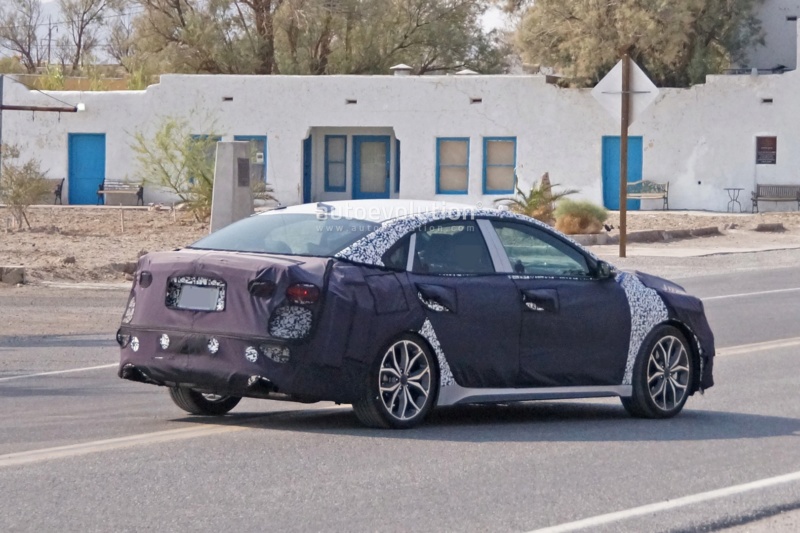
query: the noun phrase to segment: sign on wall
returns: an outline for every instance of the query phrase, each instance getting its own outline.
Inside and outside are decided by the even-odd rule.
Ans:
[[[777,156],[777,137],[773,136],[767,137],[756,137],[756,164],[776,164]]]

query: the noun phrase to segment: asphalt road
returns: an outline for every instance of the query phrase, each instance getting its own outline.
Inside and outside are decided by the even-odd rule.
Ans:
[[[349,408],[320,403],[312,406],[245,400],[226,418],[215,420],[184,416],[163,389],[116,379],[117,352],[112,337],[126,298],[125,292],[38,288],[0,289],[0,531],[267,531],[528,531],[580,521],[592,531],[685,531],[721,529],[800,507],[800,321],[800,268],[743,271],[691,277],[702,270],[693,267],[678,281],[703,299],[721,351],[715,366],[716,387],[690,399],[684,412],[672,421],[648,421],[629,418],[617,400],[540,402],[495,406],[470,406],[438,410],[423,427],[409,431],[380,431],[361,428]]]

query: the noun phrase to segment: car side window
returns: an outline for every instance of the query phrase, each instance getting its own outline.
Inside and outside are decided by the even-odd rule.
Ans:
[[[590,277],[591,273],[585,256],[577,250],[553,236],[537,228],[518,223],[499,221],[492,221],[493,226],[509,259],[514,273],[523,274],[553,276],[567,276]]]
[[[413,271],[417,273],[444,274],[486,274],[495,272],[491,257],[481,232],[475,221],[455,221],[428,225],[417,230],[414,254]]]
[[[410,235],[407,235],[394,244],[384,255],[382,259],[384,266],[397,270],[405,270],[407,266],[409,249]]]

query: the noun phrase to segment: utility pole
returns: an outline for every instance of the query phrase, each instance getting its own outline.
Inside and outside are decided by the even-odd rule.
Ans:
[[[623,50],[622,59],[622,75],[620,141],[620,215],[619,258],[626,258],[627,224],[627,188],[628,166],[628,129],[630,122],[630,115],[629,117],[631,92],[630,81],[630,61],[629,54],[630,48]]]
[[[52,26],[51,15],[48,19],[48,30],[47,53],[47,65],[49,68],[51,61],[51,52],[52,30]]]

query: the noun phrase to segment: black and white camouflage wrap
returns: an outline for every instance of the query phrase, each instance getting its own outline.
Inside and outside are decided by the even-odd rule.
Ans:
[[[450,312],[450,310],[444,306],[433,300],[426,298],[419,292],[417,292],[417,296],[421,303],[427,308],[432,311],[437,312]]]
[[[209,287],[219,287],[215,311],[224,311],[225,307],[226,283],[222,281],[205,277],[193,276],[181,276],[179,277],[172,277],[168,279],[167,291],[165,305],[170,308],[176,308],[181,294],[181,289],[184,284],[189,285]]]
[[[520,214],[505,210],[481,208],[469,209],[442,209],[399,217],[383,222],[381,227],[337,253],[335,257],[359,263],[378,266],[384,266],[382,257],[396,242],[409,233],[417,230],[425,225],[448,221],[473,220],[477,217],[503,219],[535,225],[549,232],[555,232],[552,228],[535,219]],[[581,246],[566,236],[558,234],[563,238],[579,247]],[[591,252],[586,251],[593,259],[598,260]]]
[[[616,281],[622,286],[629,304],[631,319],[631,330],[628,355],[622,385],[631,385],[633,369],[638,353],[645,338],[654,327],[668,319],[668,311],[662,299],[656,290],[647,287],[632,273],[622,272],[617,275]]]
[[[289,305],[277,308],[273,314],[269,321],[269,334],[273,337],[283,339],[292,340],[305,338],[311,332],[313,314],[311,310],[298,306]]]
[[[455,385],[455,381],[453,375],[432,325],[430,320],[426,319],[421,329],[419,330],[419,334],[429,342],[435,353],[439,364],[440,378],[440,386],[445,387]]]

